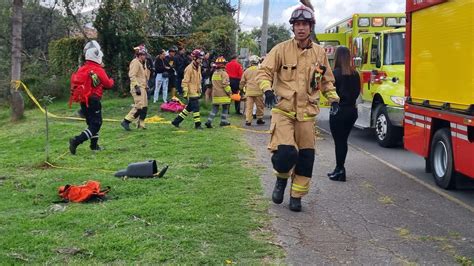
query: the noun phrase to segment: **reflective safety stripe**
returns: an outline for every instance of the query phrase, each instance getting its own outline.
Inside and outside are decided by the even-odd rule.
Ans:
[[[296,112],[286,112],[280,109],[276,108],[272,108],[272,112],[279,113],[284,115],[292,119],[296,119]],[[316,116],[314,115],[310,115],[304,114],[303,122],[304,121],[312,121],[314,120]]]
[[[226,96],[223,96],[219,97],[214,97],[212,98],[212,102],[218,104],[226,104],[231,102],[231,101],[230,97]]]
[[[279,178],[286,179],[290,178],[290,173],[280,173],[275,170],[274,171],[275,176]]]
[[[221,81],[222,79],[221,75],[219,74],[215,74],[212,76],[212,80],[215,81]]]
[[[226,93],[230,93],[231,92],[231,88],[229,84],[228,86],[225,87],[224,90]]]
[[[263,80],[265,81],[260,82],[260,89],[264,90],[268,88],[271,88],[271,82],[267,80]]]
[[[303,186],[293,183],[292,186],[292,190],[300,192],[307,192],[309,191],[309,187],[305,186]]]
[[[335,90],[331,90],[329,91],[323,92],[324,97],[329,100],[332,99],[339,99],[339,97],[336,92]]]

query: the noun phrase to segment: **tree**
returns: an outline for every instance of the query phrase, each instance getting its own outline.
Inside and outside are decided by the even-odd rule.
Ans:
[[[257,55],[259,54],[259,46],[257,40],[254,36],[254,35],[248,32],[241,32],[239,35],[239,47],[246,48],[248,48],[252,55]]]
[[[291,38],[291,32],[284,26],[286,25],[279,25],[271,24],[273,25],[269,25],[268,32],[268,39],[267,52],[269,52],[273,47],[279,43],[287,40]],[[260,39],[261,35],[261,29],[259,28],[255,28],[251,31],[251,35],[255,38],[256,38]]]
[[[145,16],[140,10],[136,10],[131,7],[129,0],[120,0],[117,4],[117,0],[104,0],[99,10],[94,25],[98,32],[100,43],[104,53],[104,62],[107,68],[111,71],[112,75],[115,79],[120,92],[125,93],[129,91],[125,84],[128,82],[128,65],[133,56],[133,48],[142,43],[147,43],[144,24],[146,24]]]
[[[12,23],[12,41],[11,70],[11,81],[19,81],[21,78],[21,56],[22,34],[22,18],[23,0],[13,0]],[[24,112],[24,101],[22,96],[20,92],[16,88],[15,84],[13,84],[10,90],[11,96],[10,94],[11,107],[12,111],[11,116],[12,121],[17,121],[23,118]]]
[[[217,56],[223,55],[228,58],[231,56],[234,50],[235,42],[235,31],[237,26],[233,18],[228,16],[219,16],[212,19],[213,20],[209,20],[199,27],[197,28],[197,32],[192,35],[188,40],[187,45],[193,48],[201,48],[212,53]]]

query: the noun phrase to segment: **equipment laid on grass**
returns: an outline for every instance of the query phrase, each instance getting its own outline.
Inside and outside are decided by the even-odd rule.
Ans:
[[[165,112],[169,112],[178,113],[184,110],[185,106],[178,98],[174,97],[170,100],[171,101],[161,104],[160,109]]]
[[[67,185],[59,187],[58,192],[60,197],[69,202],[84,202],[96,199],[103,200],[105,196],[112,188],[108,187],[104,190],[100,190],[100,183],[97,181],[89,181],[84,185]]]
[[[133,163],[129,164],[127,168],[119,171],[115,173],[116,178],[117,177],[127,177],[146,178],[163,177],[167,170],[168,170],[168,166],[165,166],[158,174],[158,169],[157,165],[156,160],[149,160],[149,161]]]

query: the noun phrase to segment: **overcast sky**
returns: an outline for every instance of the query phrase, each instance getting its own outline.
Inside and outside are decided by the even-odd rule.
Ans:
[[[350,16],[355,13],[365,13],[370,12],[374,13],[391,12],[405,12],[405,0],[311,0],[315,8],[316,20],[316,26],[317,32],[322,32],[327,25],[331,24]],[[242,30],[248,31],[255,27],[260,27],[262,23],[263,4],[263,0],[241,0],[242,3],[241,8],[240,21]],[[270,0],[270,10],[269,23],[284,24],[288,25],[289,18],[293,9],[300,5],[299,0]],[[231,0],[232,4],[237,7],[237,0]]]

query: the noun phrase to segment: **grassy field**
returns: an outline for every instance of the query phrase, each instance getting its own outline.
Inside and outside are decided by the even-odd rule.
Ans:
[[[283,255],[279,248],[271,244],[273,236],[268,225],[267,203],[263,198],[258,174],[260,166],[253,163],[254,154],[243,138],[240,130],[227,128],[199,131],[192,130],[192,118],[187,119],[178,130],[167,124],[148,124],[148,130],[125,132],[118,123],[105,122],[100,133],[100,143],[106,150],[97,153],[90,151],[88,142],[80,146],[75,157],[68,153],[68,139],[85,129],[85,123],[65,120],[52,120],[50,124],[51,164],[69,169],[45,168],[45,126],[44,115],[36,109],[27,111],[25,120],[18,123],[9,123],[9,110],[0,108],[0,263],[73,263],[84,264],[111,263],[254,264],[279,262]],[[62,184],[80,184],[88,180],[98,180],[104,186],[112,186],[107,200],[99,203],[73,204],[54,204],[58,200],[57,189]],[[160,165],[170,165],[166,178],[158,179],[120,179],[113,176],[113,171],[125,168],[129,163],[156,158]],[[131,99],[103,100],[103,114],[105,118],[122,119],[130,107]],[[76,108],[68,109],[66,102],[56,102],[49,109],[57,115],[72,115]],[[158,113],[158,105],[152,105],[148,116],[159,115],[170,121],[175,115]],[[208,112],[203,110],[203,121]]]

